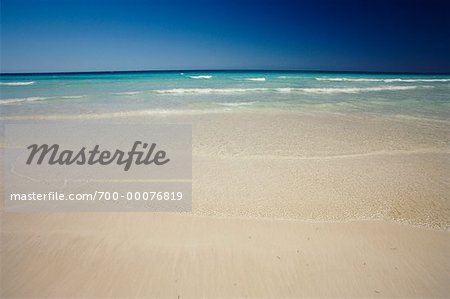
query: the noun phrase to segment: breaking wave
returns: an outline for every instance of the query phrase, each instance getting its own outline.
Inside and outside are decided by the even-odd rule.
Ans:
[[[355,87],[343,88],[278,88],[274,89],[278,92],[283,93],[301,92],[305,93],[322,94],[330,94],[347,93],[351,94],[363,92],[380,91],[392,91],[407,90],[416,89],[418,86],[383,86],[381,87],[371,87],[359,88]]]
[[[29,81],[25,82],[0,82],[0,85],[13,86],[19,86],[30,85],[35,84],[35,81]]]
[[[379,87],[369,87],[359,88],[355,87],[343,88],[181,88],[157,90],[154,90],[155,93],[162,94],[172,94],[176,95],[191,94],[226,94],[247,93],[264,92],[287,93],[302,93],[325,94],[348,93],[355,93],[377,91],[395,91],[416,89],[418,86],[381,86]]]
[[[121,92],[113,93],[111,94],[118,95],[135,95],[140,94],[143,92],[141,91],[132,91],[130,92]]]
[[[61,98],[66,99],[77,99],[85,97],[83,95],[79,95],[77,96],[61,96]]]
[[[196,75],[194,76],[189,76],[189,78],[196,79],[210,79],[213,77],[210,75]]]
[[[422,78],[413,79],[399,78],[344,78],[346,77],[332,78],[318,77],[314,79],[316,80],[323,81],[341,81],[362,82],[384,82],[388,83],[397,82],[450,82],[450,77],[449,79],[439,78],[428,78],[430,79]]]
[[[244,80],[251,81],[257,81],[261,82],[266,81],[266,78],[262,77],[258,77],[256,78],[247,78]]]
[[[261,92],[266,91],[269,89],[267,88],[176,88],[172,89],[155,90],[153,91],[159,94],[231,94],[235,93],[256,92]]]
[[[25,98],[20,98],[4,99],[0,100],[0,105],[10,105],[24,103],[29,102],[42,101],[48,99],[47,97],[27,97]]]

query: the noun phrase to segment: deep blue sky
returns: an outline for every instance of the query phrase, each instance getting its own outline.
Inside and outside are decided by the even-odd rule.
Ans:
[[[407,72],[450,72],[450,6],[449,1],[386,1],[380,0],[340,1],[336,0],[322,1],[224,1],[220,0],[200,1],[125,1],[109,0],[73,1],[69,0],[45,1],[1,0],[1,72],[52,72],[75,71],[180,69],[286,69]]]

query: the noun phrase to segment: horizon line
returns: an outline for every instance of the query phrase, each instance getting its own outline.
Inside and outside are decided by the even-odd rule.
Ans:
[[[73,71],[51,72],[0,72],[0,76],[5,75],[65,75],[88,74],[103,74],[145,73],[182,72],[282,72],[317,73],[338,73],[361,74],[394,74],[417,75],[450,75],[450,72],[412,72],[390,71],[366,71],[360,70],[356,71],[342,70],[313,70],[291,69],[156,69],[154,70],[117,70],[85,71]]]

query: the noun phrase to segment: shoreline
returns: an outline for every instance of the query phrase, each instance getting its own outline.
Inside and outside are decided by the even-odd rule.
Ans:
[[[314,220],[321,221],[374,220],[386,220],[428,227],[445,231],[449,229],[450,210],[448,193],[450,182],[445,170],[450,169],[450,130],[445,124],[431,122],[352,114],[289,112],[268,113],[260,111],[195,115],[175,115],[112,119],[111,123],[186,123],[192,125],[193,147],[193,212],[197,215],[211,216]]]
[[[213,116],[266,115],[270,116],[281,115],[304,117],[318,116],[316,117],[346,117],[357,120],[366,119],[375,119],[387,121],[391,121],[395,123],[410,123],[414,124],[427,123],[450,124],[450,120],[447,119],[405,114],[383,114],[365,111],[326,110],[315,109],[305,110],[297,109],[293,110],[288,107],[283,108],[267,107],[255,107],[249,108],[245,106],[239,106],[235,107],[205,108],[198,107],[174,109],[146,109],[119,111],[107,111],[101,112],[87,111],[83,111],[77,114],[67,114],[63,113],[55,115],[54,114],[18,115],[0,116],[0,121],[73,121],[80,120],[93,121],[130,122],[132,123],[146,121],[154,122],[154,120],[165,121],[170,118],[187,118],[195,116]],[[146,119],[146,117],[154,117],[155,119]]]

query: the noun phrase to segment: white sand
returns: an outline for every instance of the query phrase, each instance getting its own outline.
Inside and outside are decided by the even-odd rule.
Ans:
[[[269,297],[273,298],[300,297],[372,297],[383,298],[402,297],[443,298],[449,296],[450,243],[449,233],[380,222],[310,223],[294,220],[235,219],[192,216],[149,214],[100,214],[3,215],[2,266],[2,298],[21,297],[127,298],[131,297],[192,298]]]
[[[93,298],[126,297],[196,298],[265,297],[377,297],[381,298],[404,297],[450,297],[450,127],[448,123],[422,119],[384,118],[360,114],[347,115],[319,113],[242,112],[208,115],[150,117],[134,121],[181,123],[193,123],[193,214],[125,213],[21,214],[1,213],[1,297]]]

